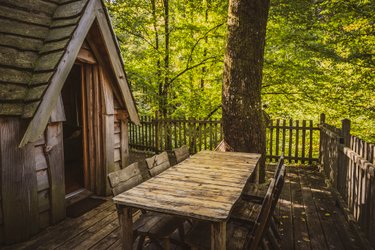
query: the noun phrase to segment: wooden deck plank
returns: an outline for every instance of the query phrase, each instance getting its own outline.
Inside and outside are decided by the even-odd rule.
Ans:
[[[110,248],[119,240],[120,236],[120,231],[119,227],[117,227],[109,234],[103,239],[97,242],[94,246],[89,249],[93,250],[97,250],[108,249]],[[120,245],[119,246],[120,248]]]
[[[282,249],[309,249],[311,244],[311,249],[367,249],[356,235],[352,226],[346,221],[344,213],[335,202],[335,197],[330,191],[330,187],[326,185],[323,174],[318,172],[316,167],[296,167],[292,169],[288,166],[286,182],[279,201],[277,214],[281,223],[280,228]],[[114,204],[110,200],[80,217],[73,219],[67,219],[57,225],[48,228],[28,242],[5,247],[1,249],[54,249],[58,247],[62,249],[93,249],[97,250],[112,249],[121,249],[121,243],[117,217]],[[148,250],[158,249],[156,245],[147,243],[143,249]],[[174,180],[160,188],[172,189]],[[228,240],[235,240],[235,235],[227,236]],[[211,191],[211,196],[222,190]],[[267,172],[269,177],[273,175],[272,170]],[[181,249],[173,244],[171,249]],[[189,189],[195,188],[194,184],[190,184]],[[250,218],[252,211],[246,212]],[[304,237],[308,238],[310,242],[304,241]],[[326,213],[331,214],[326,217]]]
[[[312,249],[328,249],[322,228],[318,212],[315,206],[313,195],[306,176],[303,174],[299,174],[299,177],[302,191],[302,195],[306,213],[306,219],[309,232],[310,240],[311,245]]]
[[[289,171],[289,176],[291,189],[292,211],[293,228],[294,232],[294,239],[295,249],[311,249],[309,234],[306,222],[306,216],[305,207],[303,201],[302,192],[298,174],[298,169],[292,167],[288,169]]]
[[[281,248],[284,249],[294,249],[294,245],[293,224],[292,211],[291,204],[292,206],[291,193],[291,188],[289,175],[289,169],[287,169],[287,177],[278,203],[279,207],[279,216],[280,224],[279,228],[282,239],[281,244]]]
[[[318,208],[328,246],[331,248],[340,249],[365,249],[366,247],[360,243],[360,240],[356,238],[355,234],[346,220],[344,216],[343,212],[336,204],[336,199],[334,199],[330,189],[325,182],[324,176],[316,170],[309,168],[303,169],[303,174],[307,176],[309,183],[309,185],[313,191],[314,200],[316,205]]]
[[[117,222],[117,228],[118,226],[117,213],[118,212],[114,211],[109,214],[107,214],[104,218],[85,230],[77,234],[73,237],[66,241],[57,248],[56,249],[62,250],[66,249],[70,249],[77,248],[86,244],[87,244],[88,241],[93,241],[91,240],[90,240],[96,233],[105,227],[109,224],[113,222]],[[91,245],[95,245],[95,243],[99,240],[97,240]],[[82,247],[81,249],[87,249],[83,247]]]
[[[82,231],[94,224],[99,220],[104,217],[110,212],[115,210],[115,207],[112,202],[108,201],[109,202],[104,203],[98,207],[86,213],[80,217],[73,219],[67,218],[62,222],[54,226],[50,227],[45,231],[39,234],[27,242],[11,246],[4,249],[40,249],[42,248],[47,249],[51,249],[58,246],[77,234]]]

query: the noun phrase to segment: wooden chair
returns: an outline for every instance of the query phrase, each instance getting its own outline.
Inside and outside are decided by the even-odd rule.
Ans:
[[[159,174],[164,171],[170,167],[170,164],[167,152],[163,152],[159,154],[146,159],[147,166],[149,170],[150,175],[153,177]]]
[[[244,221],[239,222],[235,220],[229,220],[227,227],[227,249],[257,249],[268,231],[270,219],[269,219],[273,212],[274,208],[273,203],[275,191],[275,180],[272,179],[259,212],[254,222]],[[210,249],[210,223],[206,222],[198,222],[187,235],[185,238],[186,243],[194,249]]]
[[[244,199],[248,201],[251,201],[255,203],[262,204],[263,200],[264,197],[269,185],[269,182],[263,183],[261,184],[248,182],[245,187],[242,193],[242,199]],[[282,152],[276,166],[275,171],[273,178],[277,181],[281,169],[284,164],[284,155]]]
[[[189,150],[188,146],[184,145],[181,147],[173,150],[174,155],[176,159],[176,162],[177,164],[188,158],[189,158],[190,154],[189,155]]]
[[[158,241],[163,240],[165,246],[168,250],[170,243],[170,236],[177,228],[179,231],[180,237],[183,242],[184,230],[183,225],[184,219],[175,216],[151,212],[142,211],[142,213],[138,219],[133,223],[133,228],[135,239],[139,236],[139,239],[137,249],[142,249],[145,238],[148,237],[159,245]],[[142,163],[136,162],[123,169],[113,172],[108,175],[109,182],[114,196],[115,196],[136,186],[149,177],[142,175]],[[172,240],[174,243],[178,244],[180,243]],[[120,212],[118,206],[116,211]]]
[[[280,170],[277,176],[277,179],[272,178],[270,183],[275,182],[275,184],[273,187],[270,185],[267,191],[267,194],[272,187],[272,195],[273,198],[271,210],[272,211],[271,215],[268,219],[267,224],[268,229],[267,234],[267,238],[270,242],[272,249],[279,249],[280,247],[279,240],[280,242],[281,238],[278,232],[274,219],[275,218],[273,212],[277,205],[278,200],[282,191],[285,181],[285,173],[286,175],[285,165],[281,165]],[[261,204],[262,205],[244,200],[240,200],[235,206],[231,214],[231,220],[243,223],[253,223],[256,219],[255,215],[256,211],[260,211],[265,202],[265,196]]]

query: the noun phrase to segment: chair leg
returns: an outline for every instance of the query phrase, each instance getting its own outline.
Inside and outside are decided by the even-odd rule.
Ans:
[[[272,229],[270,228],[269,228],[267,233],[267,237],[269,241],[269,242],[271,245],[272,249],[280,249],[279,243],[278,242],[273,233]]]
[[[276,224],[280,224],[280,221],[278,217],[274,215],[276,214],[273,214],[272,216],[272,217],[274,221]]]
[[[137,246],[137,250],[141,250],[143,247],[143,246],[145,239],[145,235],[140,235],[139,240]]]
[[[168,237],[166,239],[165,237],[163,241],[164,243],[164,249],[166,250],[170,250],[170,241]]]
[[[179,235],[181,241],[184,242],[184,237],[185,233],[184,228],[184,224],[180,224],[178,227],[178,231]]]
[[[275,236],[275,238],[279,241],[281,241],[281,237],[277,226],[272,216],[271,218],[271,228]]]
[[[261,243],[262,247],[262,249],[265,250],[269,250],[268,242],[266,240],[264,236]]]

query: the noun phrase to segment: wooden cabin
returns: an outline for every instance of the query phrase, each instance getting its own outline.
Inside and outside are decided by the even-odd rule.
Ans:
[[[0,5],[0,244],[8,244],[25,240],[43,229],[64,219],[66,212],[66,198],[85,190],[97,195],[109,195],[110,191],[106,176],[110,172],[117,170],[127,165],[128,153],[128,119],[137,124],[139,119],[134,101],[128,85],[120,52],[105,6],[101,0],[1,0]]]

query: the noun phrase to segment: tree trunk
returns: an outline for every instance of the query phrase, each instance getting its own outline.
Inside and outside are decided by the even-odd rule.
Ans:
[[[266,147],[265,126],[262,114],[261,95],[262,74],[266,28],[269,6],[269,0],[229,0],[228,27],[228,34],[226,50],[224,61],[224,78],[222,94],[223,112],[223,120],[224,140],[234,151],[247,152],[255,152],[263,154],[260,163],[260,170],[256,179],[263,183],[265,176],[265,159]]]

